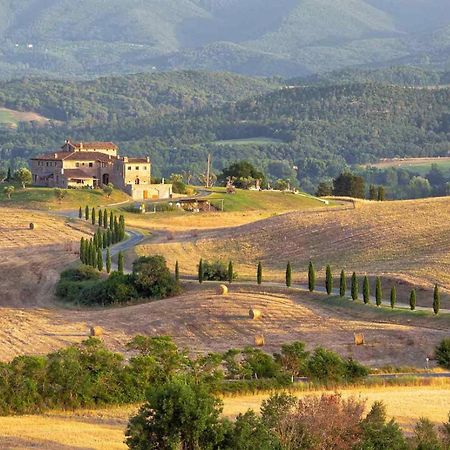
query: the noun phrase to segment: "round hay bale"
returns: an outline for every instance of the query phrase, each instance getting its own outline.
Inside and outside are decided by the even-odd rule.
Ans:
[[[97,326],[94,326],[90,328],[90,336],[93,337],[98,337],[103,335],[103,330],[102,328]]]
[[[29,225],[29,229],[32,230],[33,230],[37,227],[36,226],[34,223],[30,223]]]
[[[365,345],[365,339],[364,334],[360,333],[354,333],[354,342],[356,346]]]
[[[229,290],[227,286],[222,284],[222,285],[219,286],[217,290],[217,294],[220,295],[224,296],[228,295],[229,291]]]
[[[265,339],[263,335],[258,335],[254,337],[255,346],[260,347],[266,346],[265,345]]]
[[[255,320],[261,319],[262,313],[261,311],[257,309],[251,308],[249,311],[249,315],[250,319]]]

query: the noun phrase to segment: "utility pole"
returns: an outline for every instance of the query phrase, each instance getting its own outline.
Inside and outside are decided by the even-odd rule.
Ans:
[[[208,156],[207,168],[206,183],[206,188],[209,188],[210,186],[210,182],[211,164],[211,153],[209,153]]]

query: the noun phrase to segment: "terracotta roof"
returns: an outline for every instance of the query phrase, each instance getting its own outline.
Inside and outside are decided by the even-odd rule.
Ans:
[[[95,141],[87,142],[77,142],[79,143],[69,141],[68,144],[75,148],[80,149],[82,145],[83,149],[111,149],[118,150],[118,146],[112,142]]]
[[[134,163],[150,163],[150,161],[146,158],[127,158],[127,161],[125,162]]]
[[[78,161],[93,161],[112,162],[116,157],[102,153],[98,152],[82,151],[84,152],[57,152],[49,153],[32,158],[32,160],[47,160],[60,161],[65,160]]]
[[[92,179],[95,178],[91,175],[86,174],[83,170],[79,169],[65,169],[63,175],[64,176],[69,179]]]

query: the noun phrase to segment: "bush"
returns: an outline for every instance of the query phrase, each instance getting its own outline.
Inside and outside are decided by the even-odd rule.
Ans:
[[[179,292],[179,286],[174,277],[171,273],[166,264],[165,258],[161,256],[152,256],[148,257],[139,257],[133,264],[132,283],[141,296],[161,299],[175,294]]]
[[[447,369],[450,369],[450,338],[445,338],[439,345],[436,349],[435,354],[438,364],[443,367]]]
[[[172,183],[172,187],[173,193],[180,194],[187,194],[188,188],[187,190],[187,185],[182,181],[175,181]]]
[[[92,288],[96,284],[92,281],[73,281],[62,279],[57,283],[55,292],[58,297],[63,300],[74,303],[80,303],[81,293],[86,289]]]
[[[229,275],[228,270],[229,268],[227,264],[221,261],[207,262],[209,261],[203,261],[203,280],[212,281],[229,281]],[[237,278],[237,274],[233,271],[233,280]]]
[[[98,280],[100,277],[100,273],[94,268],[90,266],[86,265],[81,265],[80,267],[68,269],[62,272],[60,276],[61,280],[75,281],[73,282],[81,281]]]

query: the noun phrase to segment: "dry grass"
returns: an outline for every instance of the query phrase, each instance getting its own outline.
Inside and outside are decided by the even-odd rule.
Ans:
[[[434,320],[417,316],[400,315],[390,318],[380,317],[374,309],[350,305],[340,308],[326,303],[323,296],[272,288],[262,291],[257,288],[233,286],[228,296],[218,296],[214,286],[202,285],[189,287],[181,296],[151,303],[119,308],[88,310],[32,309],[3,308],[0,312],[0,359],[7,360],[19,354],[41,354],[86,339],[89,334],[89,326],[93,324],[105,329],[102,338],[110,349],[125,352],[125,345],[135,334],[160,335],[171,335],[179,345],[188,347],[194,352],[224,351],[234,347],[254,346],[254,336],[264,335],[266,342],[265,350],[271,352],[278,351],[283,343],[299,340],[306,342],[309,349],[322,345],[373,366],[382,366],[390,364],[423,367],[425,357],[432,354],[435,346],[448,332],[449,321],[444,317]],[[368,345],[355,347],[353,332],[364,333]],[[252,307],[262,311],[262,319],[255,321],[250,319],[248,312]]]
[[[137,411],[137,405],[96,410],[86,410],[71,412],[54,412],[40,416],[0,417],[0,427],[2,431],[0,441],[0,448],[19,449],[37,448],[48,450],[57,450],[79,448],[105,450],[125,449],[124,432],[129,417]],[[340,393],[345,397],[353,396],[367,401],[367,409],[376,401],[382,401],[386,404],[389,417],[394,417],[406,431],[410,431],[419,417],[427,417],[438,424],[447,420],[450,401],[450,387],[446,385],[385,388],[357,388],[341,390]],[[262,402],[268,395],[229,397],[224,398],[224,416],[231,418],[250,409],[258,411]],[[316,394],[320,395],[323,391],[297,393],[297,397]]]
[[[54,284],[58,278],[60,269],[78,258],[76,254],[79,247],[79,240],[89,228],[86,224],[70,224],[61,219],[35,212],[5,208],[0,208],[0,251],[2,255],[0,263],[1,306],[35,306],[49,303],[53,297],[52,293]],[[30,221],[37,225],[35,230],[29,230]]]
[[[266,279],[283,279],[287,260],[293,263],[296,278],[304,281],[309,260],[313,260],[321,276],[326,265],[330,263],[337,276],[342,268],[350,273],[355,270],[362,274],[366,273],[403,281],[427,290],[437,283],[450,290],[450,198],[441,198],[398,202],[358,202],[355,209],[293,212],[243,226],[220,230],[210,230],[190,236],[187,232],[172,235],[170,240],[159,239],[151,241],[137,249],[139,254],[160,253],[166,256],[171,265],[179,259],[182,273],[194,275],[196,271],[195,261],[202,257],[206,259],[233,259],[239,276],[255,279],[257,261],[262,261]]]

